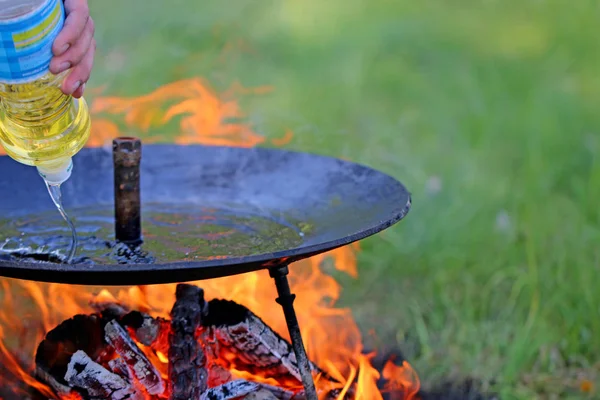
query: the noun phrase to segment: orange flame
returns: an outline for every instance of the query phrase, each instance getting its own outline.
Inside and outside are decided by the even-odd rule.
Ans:
[[[414,398],[416,395],[420,386],[420,382],[418,377],[415,372],[406,361],[403,361],[400,367],[393,362],[396,361],[392,358],[386,362],[382,372],[383,378],[387,380],[387,383],[384,391],[403,394],[403,398],[408,399]]]
[[[253,147],[264,142],[265,138],[252,131],[250,127],[240,122],[244,116],[234,98],[237,94],[264,93],[270,88],[245,89],[238,85],[234,85],[226,92],[219,97],[202,79],[197,78],[175,82],[161,87],[150,94],[134,98],[102,97],[95,100],[91,108],[92,113],[124,114],[126,124],[145,133],[153,127],[162,126],[176,117],[181,116],[180,126],[181,134],[174,139],[177,144],[196,144]],[[94,121],[92,134],[89,146],[101,146],[120,134],[119,128],[113,122],[106,120]],[[166,139],[159,136],[144,137],[145,142],[159,141]]]
[[[340,382],[338,400],[353,392],[355,400],[378,400],[383,398],[377,383],[382,378],[387,382],[384,391],[402,391],[404,400],[414,399],[419,389],[418,377],[407,362],[399,366],[389,361],[381,373],[371,365],[371,355],[364,355],[361,333],[349,309],[336,307],[342,288],[335,279],[323,272],[322,265],[326,259],[332,260],[335,269],[356,278],[358,274],[356,256],[359,246],[355,244],[294,264],[291,268],[290,281],[293,291],[297,294],[296,309],[309,358]],[[144,142],[158,142],[170,139],[155,134],[151,128],[162,127],[178,117],[180,134],[175,137],[175,142],[181,144],[199,143],[208,145],[255,146],[265,142],[265,138],[255,132],[243,120],[244,116],[235,100],[240,94],[264,94],[271,88],[246,89],[234,84],[226,93],[218,95],[200,79],[188,79],[166,85],[149,94],[133,98],[99,97],[94,100],[90,108],[94,116],[92,135],[88,145],[92,147],[103,146],[122,133],[119,126],[107,116],[122,115],[127,128],[137,130]],[[36,388],[45,396],[55,398],[50,389],[33,378],[35,348],[44,334],[64,320],[78,313],[90,313],[89,301],[115,302],[158,316],[167,317],[175,299],[175,285],[153,285],[115,289],[97,288],[95,297],[92,289],[70,285],[44,284],[5,280],[1,280],[3,288],[3,304],[0,310],[0,364],[11,373],[0,376],[0,387],[22,384]],[[289,338],[282,312],[273,306],[273,300],[277,297],[275,286],[266,271],[199,282],[195,283],[204,289],[206,298],[223,298],[233,300],[248,307],[285,338]],[[163,352],[158,352],[150,356],[163,374],[168,360]],[[282,138],[273,140],[275,145],[284,145],[293,139],[293,132],[287,131]],[[261,379],[242,371],[230,371],[233,376],[256,380]],[[26,358],[26,362],[18,361],[16,355]],[[317,386],[321,383],[317,376]]]

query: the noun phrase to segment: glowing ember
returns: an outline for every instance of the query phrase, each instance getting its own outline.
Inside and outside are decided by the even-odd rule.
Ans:
[[[362,337],[349,309],[335,307],[341,292],[340,284],[320,269],[324,260],[329,257],[337,270],[357,278],[356,253],[359,245],[353,245],[292,265],[290,279],[293,292],[297,294],[296,309],[309,358],[337,383],[318,374],[314,377],[318,388],[337,389],[337,400],[349,395],[356,400],[383,400],[382,393],[395,392],[395,398],[415,399],[419,388],[418,377],[408,363],[389,360],[381,373],[371,365],[372,355],[363,354]],[[0,311],[0,398],[26,398],[25,392],[35,388],[46,398],[77,400],[79,395],[58,395],[34,378],[36,348],[46,333],[76,314],[92,314],[91,302],[106,304],[116,303],[158,317],[168,318],[175,299],[175,285],[140,286],[123,289],[92,288],[69,285],[44,284],[6,280],[2,281],[3,304]],[[244,116],[235,100],[236,95],[265,93],[269,88],[243,89],[238,85],[219,96],[200,79],[189,79],[166,85],[147,95],[133,98],[97,97],[90,107],[95,116],[90,146],[102,146],[121,134],[117,124],[105,117],[109,115],[122,115],[127,126],[142,133],[141,137],[145,143],[165,141],[169,138],[155,135],[151,130],[179,117],[180,131],[174,142],[181,144],[198,143],[208,145],[255,146],[265,142],[265,138],[242,122]],[[199,282],[195,284],[203,288],[207,299],[223,299],[232,300],[248,308],[281,336],[289,340],[282,310],[273,306],[277,293],[267,271],[253,273]],[[164,338],[149,346],[136,343],[163,379],[167,379],[168,349]],[[243,379],[253,382],[283,387],[283,382],[231,367],[228,371],[219,372],[213,379]],[[288,131],[279,139],[272,140],[275,145],[285,145],[294,135]],[[377,382],[386,381],[382,389],[378,389]],[[144,398],[166,398],[148,395]]]

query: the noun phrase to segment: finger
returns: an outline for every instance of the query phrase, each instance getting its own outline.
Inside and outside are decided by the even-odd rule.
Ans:
[[[64,81],[63,80],[62,89],[63,93],[76,97],[76,91],[79,89],[89,80],[94,61],[96,45],[95,39],[92,43],[82,61],[78,65],[74,67]],[[82,93],[81,89],[80,93]]]
[[[53,44],[52,51],[55,56],[60,56],[71,46],[75,43],[82,33],[87,23],[89,16],[89,10],[87,0],[65,0],[65,5],[66,19],[63,27]]]
[[[80,38],[64,53],[61,56],[55,57],[51,60],[50,67],[50,71],[54,74],[58,74],[70,68],[79,64],[87,53],[94,36],[95,28],[93,19],[90,17]]]
[[[76,98],[78,99],[82,97],[84,93],[86,85],[86,83],[83,83],[78,89],[73,92],[72,97]]]

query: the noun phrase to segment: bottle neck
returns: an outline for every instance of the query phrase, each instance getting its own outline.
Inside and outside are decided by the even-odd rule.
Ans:
[[[46,163],[38,165],[37,168],[39,174],[44,180],[48,185],[60,185],[66,181],[70,178],[72,172],[73,166],[72,158],[69,157],[58,162],[54,163]]]

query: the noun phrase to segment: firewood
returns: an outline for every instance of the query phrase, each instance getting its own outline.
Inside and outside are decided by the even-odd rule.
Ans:
[[[137,311],[133,311],[121,317],[119,321],[122,325],[126,327],[132,331],[132,336],[141,343],[152,348],[153,350],[167,353],[169,344],[167,339],[171,329],[171,322],[163,318],[155,318],[145,313]]]
[[[273,394],[277,399],[284,400],[306,400],[305,395],[303,390],[297,391],[299,392],[294,393],[294,391],[284,389],[284,388],[263,383],[260,383],[261,390],[266,390]]]
[[[68,382],[62,383],[56,378],[46,371],[38,366],[36,366],[35,372],[35,376],[39,381],[44,383],[50,386],[58,395],[63,396],[69,396],[72,392],[72,388],[68,386]],[[4,399],[4,397],[0,396],[0,399]]]
[[[171,312],[171,333],[169,337],[169,350],[168,354],[169,366],[169,375],[171,387],[171,400],[199,400],[201,396],[207,389],[208,373],[206,367],[206,357],[200,341],[199,331],[206,308],[203,290],[193,285],[179,284],[176,289],[176,300]]]
[[[128,313],[129,309],[125,306],[118,303],[110,302],[90,301],[90,306],[96,313],[100,314],[108,320],[119,319]]]
[[[168,352],[168,334],[170,330],[170,321],[160,317],[155,318],[141,311],[131,311],[125,306],[118,303],[104,302],[93,302],[89,304],[107,321],[116,320],[124,327],[128,328],[131,337],[137,341],[151,348],[156,351],[160,351],[164,353]]]
[[[111,371],[120,376],[128,382],[132,382],[133,380],[132,374],[130,369],[127,364],[121,357],[108,361],[108,365]]]
[[[118,303],[106,302],[96,302],[92,301],[90,305],[95,311],[104,317],[108,321],[115,319],[123,326],[132,330],[136,340],[147,346],[154,346],[156,341],[163,332],[167,334],[170,329],[170,322],[162,318],[155,318],[145,313],[138,311],[131,311],[125,306]]]
[[[256,392],[263,391],[269,392],[275,399],[284,400],[304,400],[303,394],[297,395],[292,392],[279,387],[261,383],[253,382],[242,379],[237,379],[218,386],[211,388],[202,395],[201,400],[229,400],[242,398]],[[266,399],[270,399],[272,397],[265,397]]]
[[[99,362],[112,358],[113,350],[107,346],[103,339],[105,320],[99,315],[93,314],[91,315],[76,315],[66,320],[48,332],[37,348],[35,358],[37,378],[50,385],[59,392],[64,392],[67,385],[64,376],[72,356],[77,350],[82,350],[94,360]]]
[[[261,389],[260,384],[241,379],[238,379],[210,389],[203,394],[200,399],[203,400],[231,400],[240,398]]]
[[[211,364],[208,368],[208,382],[207,380],[208,387],[213,387],[221,385],[228,382],[232,380],[232,375],[230,371],[219,365],[215,363],[211,363]]]
[[[274,394],[269,391],[262,389],[260,390],[249,394],[243,399],[246,400],[278,400],[278,399]]]
[[[105,325],[105,339],[123,359],[131,369],[134,375],[141,384],[145,387],[149,394],[156,395],[163,393],[165,389],[164,383],[158,371],[139,348],[133,341],[125,329],[117,322],[114,320]]]
[[[216,340],[212,350],[220,361],[224,362],[226,368],[233,368],[246,371],[258,376],[275,379],[286,386],[297,386],[302,382],[294,351],[290,343],[284,339],[247,308],[232,301],[216,299],[208,302],[208,314],[203,323],[208,335],[207,342],[212,339]],[[311,363],[311,370],[321,372],[317,366]]]
[[[64,379],[73,387],[85,392],[90,399],[102,399],[125,400],[142,399],[142,396],[131,385],[118,375],[111,372],[92,360],[84,351],[79,350],[73,354],[68,366]]]
[[[99,312],[91,315],[78,315],[51,330],[38,348],[36,358],[38,377],[64,396],[73,390],[80,391],[86,399],[106,398],[129,400],[154,396],[176,400],[250,400],[254,399],[305,400],[300,375],[292,345],[272,329],[246,307],[231,301],[221,300],[205,301],[203,289],[191,285],[179,284],[176,290],[176,301],[170,313],[171,319],[155,318],[143,312],[133,311],[115,303],[91,304]],[[259,378],[274,378],[280,387],[241,379],[232,380],[232,369],[249,372]],[[154,363],[164,359],[166,353],[168,360],[169,391]],[[325,399],[336,399],[340,393],[330,388],[321,393]],[[311,362],[311,370],[332,382],[336,382]],[[144,354],[140,347],[147,351],[151,349],[162,354]]]

